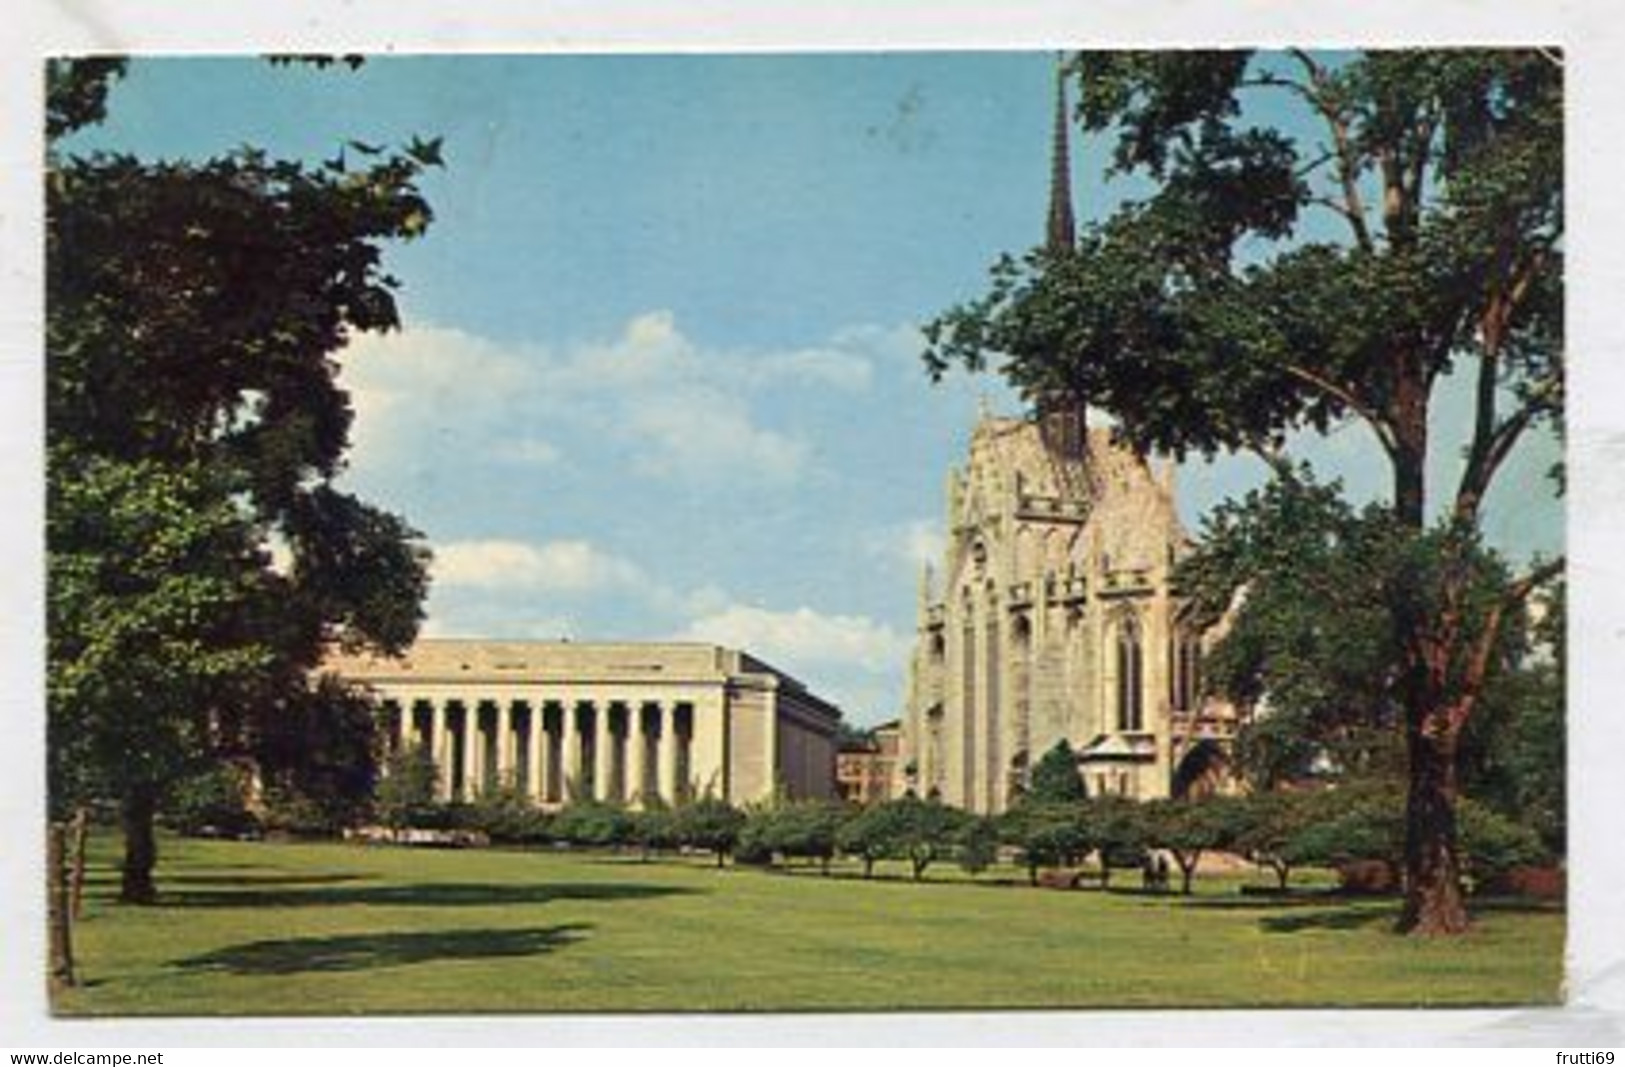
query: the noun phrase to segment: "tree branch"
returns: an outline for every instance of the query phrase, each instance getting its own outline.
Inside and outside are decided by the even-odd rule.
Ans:
[[[1451,726],[1460,728],[1470,713],[1500,634],[1501,623],[1507,612],[1525,601],[1533,590],[1561,574],[1567,565],[1565,557],[1560,556],[1538,566],[1510,585],[1499,600],[1491,609],[1485,621],[1485,627],[1470,655],[1465,680],[1464,697],[1451,712]]]
[[[1360,400],[1348,389],[1306,368],[1293,364],[1284,364],[1283,369],[1290,375],[1320,390],[1327,395],[1350,408],[1370,425],[1390,458],[1395,455],[1397,445],[1387,424],[1376,410]]]
[[[1458,522],[1474,519],[1496,473],[1523,434],[1538,416],[1550,408],[1550,403],[1562,387],[1562,377],[1552,377],[1541,383],[1525,400],[1524,404],[1499,426],[1495,421],[1495,393],[1500,354],[1512,315],[1527,293],[1545,256],[1545,249],[1538,249],[1515,275],[1504,297],[1492,294],[1481,320],[1483,351],[1478,382],[1474,434],[1457,492],[1453,512]]]
[[[1349,222],[1355,241],[1362,250],[1372,251],[1373,243],[1366,221],[1364,204],[1358,188],[1358,159],[1345,117],[1326,96],[1326,73],[1318,62],[1304,50],[1295,48],[1289,52],[1304,68],[1315,90],[1302,89],[1302,95],[1325,119],[1334,142],[1344,206],[1340,212]]]

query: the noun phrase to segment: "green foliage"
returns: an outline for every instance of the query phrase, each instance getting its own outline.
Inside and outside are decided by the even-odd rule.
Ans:
[[[872,876],[874,864],[890,855],[894,847],[893,832],[894,816],[888,809],[893,802],[889,801],[862,809],[839,827],[836,837],[837,848],[844,854],[859,859],[863,865],[863,875],[866,879]]]
[[[1500,813],[1536,830],[1548,852],[1561,856],[1566,850],[1566,832],[1565,599],[1561,583],[1545,602],[1538,622],[1530,628],[1535,650],[1527,661],[1487,692],[1462,737],[1462,790]]]
[[[955,850],[960,868],[972,875],[979,874],[993,865],[998,859],[999,833],[998,823],[993,817],[967,817],[959,828],[955,839]]]
[[[1187,895],[1191,894],[1194,871],[1203,853],[1232,847],[1236,837],[1236,802],[1230,797],[1210,796],[1198,799],[1153,800],[1143,805],[1142,814],[1147,842],[1150,846],[1166,850],[1174,856],[1182,877],[1181,892]]]
[[[377,753],[382,741],[372,695],[330,673],[322,673],[308,686],[269,697],[266,713],[257,718],[255,739],[250,749],[267,784],[267,795],[277,797],[308,833],[318,828],[332,834],[367,821],[377,785]]]
[[[1227,815],[1230,826],[1229,831],[1235,849],[1261,866],[1269,867],[1277,876],[1279,889],[1285,891],[1296,860],[1292,845],[1295,837],[1313,822],[1315,801],[1310,794],[1295,792],[1258,792],[1239,798]]]
[[[313,722],[322,715],[308,700],[307,675],[329,647],[397,652],[415,638],[427,585],[428,551],[410,525],[337,489],[353,414],[333,357],[355,333],[396,327],[395,280],[382,270],[382,242],[419,237],[432,217],[417,185],[439,150],[421,141],[352,169],[341,159],[316,166],[273,159],[251,146],[211,160],[146,162],[128,155],[71,154],[72,131],[104,116],[109,83],[125,69],[123,60],[58,60],[47,67],[46,289],[47,544],[49,572],[50,782],[54,805],[74,796],[122,796],[134,831],[126,872],[129,899],[150,899],[152,851],[144,846],[150,799],[197,764],[241,754],[262,730],[274,755],[303,751],[276,738],[280,719]],[[280,766],[275,786],[304,796],[338,822],[350,819],[371,775],[369,747],[357,743],[353,699],[326,703],[337,720],[310,748],[319,762],[306,773]],[[273,565],[273,548],[285,550],[288,566]]]
[[[374,809],[379,822],[390,829],[398,831],[413,827],[427,827],[436,809],[440,773],[428,751],[420,746],[409,746],[389,755],[376,786]]]
[[[1296,802],[1302,810],[1293,817],[1294,825],[1277,851],[1283,861],[1294,866],[1314,865],[1339,867],[1357,861],[1376,861],[1386,864],[1397,874],[1402,869],[1405,840],[1405,795],[1396,784],[1375,782],[1302,795]]]
[[[260,824],[246,806],[247,777],[239,767],[224,765],[203,770],[176,783],[164,807],[163,821],[183,835],[236,837],[257,832]]]
[[[1026,798],[1037,804],[1065,804],[1083,800],[1086,795],[1085,783],[1078,768],[1077,755],[1066,738],[1062,738],[1041,756],[1032,769]]]
[[[262,825],[266,833],[306,839],[337,837],[357,813],[347,807],[337,811],[293,787],[272,784],[266,787],[262,798],[263,808]]]
[[[1016,849],[1020,863],[1027,868],[1030,883],[1036,884],[1042,868],[1078,866],[1097,845],[1090,825],[1080,804],[1048,804],[1029,798],[1001,815],[998,822],[1000,840]]]
[[[750,813],[741,829],[735,853],[736,858],[746,857],[757,862],[770,862],[775,854],[787,860],[806,859],[818,861],[826,870],[836,851],[838,833],[843,823],[853,813],[843,805],[829,801],[806,800],[774,804]]]
[[[1179,567],[1178,577],[1205,622],[1227,613],[1229,626],[1203,663],[1209,683],[1242,705],[1256,705],[1267,695],[1268,710],[1243,728],[1237,746],[1237,764],[1254,787],[1263,790],[1327,773],[1340,777],[1400,777],[1403,771],[1404,618],[1452,615],[1463,642],[1479,642],[1510,583],[1505,561],[1464,533],[1409,533],[1380,505],[1357,510],[1342,500],[1339,483],[1320,484],[1307,469],[1282,468],[1267,486],[1221,504],[1204,520],[1201,544]],[[1503,615],[1477,686],[1488,701],[1503,687],[1512,686],[1527,646],[1521,614]]]
[[[510,780],[499,784],[497,788],[481,791],[468,807],[463,828],[484,832],[492,843],[533,845],[549,840],[553,835],[550,819]],[[631,839],[629,831],[624,837]]]
[[[1538,51],[1363,52],[1332,68],[1301,53],[1284,62],[1239,52],[1087,53],[1075,61],[1085,127],[1114,139],[1114,167],[1150,178],[1153,192],[1083,235],[1073,253],[999,263],[987,299],[952,310],[932,325],[929,364],[938,372],[954,361],[981,367],[992,352],[1010,357],[1004,371],[1026,395],[1078,397],[1119,416],[1124,434],[1138,446],[1176,453],[1250,447],[1354,413],[1385,425],[1402,417],[1394,379],[1380,369],[1402,347],[1418,364],[1400,372],[1430,375],[1456,355],[1481,356],[1487,342],[1473,330],[1508,278],[1531,272],[1509,343],[1494,354],[1509,374],[1508,385],[1538,391],[1560,367],[1561,217],[1561,70]],[[1241,101],[1270,94],[1304,103],[1316,140],[1299,142],[1289,130],[1246,126]],[[1288,241],[1303,214],[1329,207],[1348,236],[1340,242]],[[1369,174],[1389,195],[1378,204],[1364,204],[1357,180]],[[1557,411],[1561,396],[1542,392],[1539,413]]]
[[[599,848],[617,847],[631,840],[633,821],[625,810],[617,806],[595,801],[576,801],[568,804],[552,818],[550,833],[554,838],[577,846]]]
[[[1485,806],[1469,799],[1462,802],[1458,810],[1460,840],[1469,875],[1479,882],[1485,882],[1513,867],[1541,864],[1550,861],[1551,855],[1536,831]]]
[[[94,797],[123,796],[134,787],[158,790],[206,762],[210,733],[227,722],[211,718],[215,709],[240,709],[258,697],[259,680],[276,659],[272,633],[259,626],[278,591],[275,578],[263,570],[252,527],[227,497],[218,478],[200,464],[170,466],[148,461],[73,455],[56,448],[47,514],[48,570],[48,753],[52,806],[64,809]]]
[[[904,797],[868,807],[843,825],[836,835],[840,850],[863,860],[867,878],[876,860],[886,858],[907,859],[913,880],[920,881],[932,863],[952,851],[959,831],[968,817],[963,812],[933,800],[929,801],[913,797]]]
[[[81,127],[98,123],[105,118],[107,93],[113,80],[124,76],[129,62],[125,59],[110,57],[88,57],[79,59],[52,59],[46,62],[46,136],[53,140]]]
[[[1109,886],[1112,868],[1138,868],[1142,866],[1149,841],[1149,828],[1140,802],[1118,796],[1103,796],[1089,800],[1081,808],[1089,836],[1095,845],[1099,857],[1103,886]]]
[[[657,798],[645,798],[640,810],[630,812],[627,842],[639,849],[640,856],[645,859],[657,852],[676,848],[681,843],[676,818],[672,810]]]
[[[677,836],[684,845],[713,853],[717,866],[721,867],[737,841],[745,820],[745,814],[721,799],[708,794],[675,809],[675,821]]]

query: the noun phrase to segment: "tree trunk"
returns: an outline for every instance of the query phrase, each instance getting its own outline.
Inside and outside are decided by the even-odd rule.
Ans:
[[[156,812],[156,790],[148,785],[131,786],[124,800],[121,813],[125,845],[125,856],[122,873],[120,902],[135,904],[149,904],[156,900],[156,890],[153,875],[157,858],[157,850],[154,827]]]
[[[75,984],[71,945],[71,927],[66,855],[66,830],[61,824],[53,822],[47,826],[46,882],[49,956],[48,954],[48,987],[53,993]]]
[[[1394,508],[1396,517],[1408,530],[1421,531],[1426,523],[1426,465],[1428,442],[1429,383],[1421,356],[1407,350],[1395,356],[1394,363],[1395,380],[1389,423],[1393,437],[1391,457],[1394,480]]]
[[[1180,868],[1182,877],[1182,895],[1191,895],[1194,871],[1200,858],[1200,853],[1191,854],[1187,863],[1185,855],[1176,851],[1174,854]]]
[[[1466,931],[1469,925],[1458,862],[1455,806],[1457,795],[1456,773],[1458,730],[1449,725],[1449,715],[1442,710],[1428,714],[1408,716],[1407,742],[1409,761],[1405,861],[1405,902],[1399,925],[1400,931],[1424,935],[1456,934]]]
[[[83,892],[86,873],[89,821],[88,809],[82,806],[77,809],[73,823],[71,886],[71,920],[76,921],[82,917]]]

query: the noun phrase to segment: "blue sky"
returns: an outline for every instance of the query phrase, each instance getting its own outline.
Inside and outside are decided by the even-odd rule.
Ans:
[[[74,144],[198,158],[250,142],[282,155],[323,158],[348,138],[396,144],[413,135],[444,136],[447,166],[424,183],[438,219],[424,240],[388,250],[387,267],[402,280],[403,331],[356,341],[342,359],[358,413],[349,485],[422,528],[438,553],[428,633],[592,640],[688,637],[744,646],[798,675],[865,724],[897,714],[912,631],[917,565],[940,550],[945,470],[960,459],[980,403],[1008,413],[1019,407],[993,376],[931,385],[920,368],[918,326],[957,300],[977,295],[991,260],[1041,238],[1048,184],[1053,57],[1040,53],[917,53],[807,56],[402,57],[373,60],[358,72],[271,67],[254,59],[140,59],[112,97],[110,121]],[[1542,441],[1509,468],[1491,505],[1490,534],[1515,553],[1560,547],[1560,509],[1540,479],[1556,448]],[[1365,430],[1349,426],[1304,451],[1362,495],[1387,488]],[[1234,460],[1181,473],[1181,508],[1191,525],[1212,502],[1257,482],[1250,464]],[[1075,196],[1081,216],[1098,216],[1133,186],[1103,183],[1104,146],[1074,143]],[[1458,439],[1466,399],[1447,385],[1439,430]],[[1260,101],[1260,119],[1298,121]],[[1439,448],[1440,477],[1454,452]]]

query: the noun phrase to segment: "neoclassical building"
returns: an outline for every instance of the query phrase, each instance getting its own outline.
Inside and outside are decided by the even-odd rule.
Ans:
[[[779,787],[793,797],[833,797],[838,709],[807,690],[799,681],[742,652],[708,644],[528,642],[421,640],[400,658],[338,657],[328,665],[342,677],[368,687],[379,699],[391,748],[416,745],[429,752],[440,771],[441,797],[466,800],[501,783],[512,784],[544,809],[582,797],[637,805],[654,796],[669,803],[707,793],[737,803],[768,797]]]

